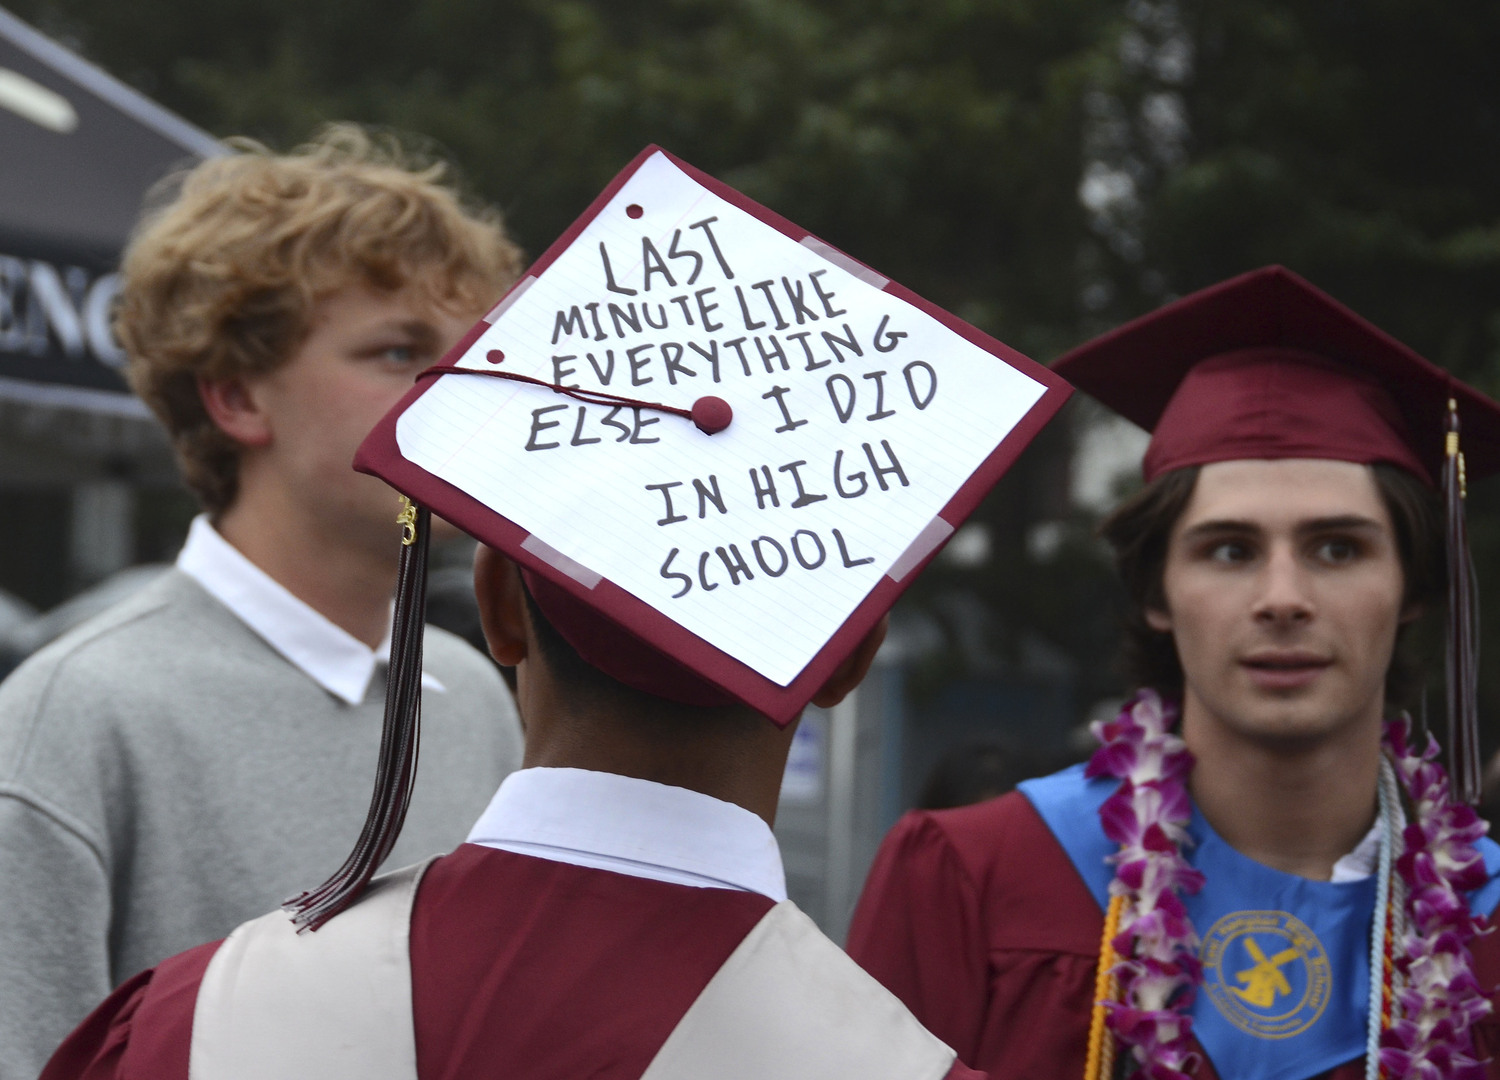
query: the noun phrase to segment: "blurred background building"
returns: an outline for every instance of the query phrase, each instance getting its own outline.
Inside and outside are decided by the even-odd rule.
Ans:
[[[0,9],[0,373],[0,501],[7,509],[0,573],[0,670],[151,573],[130,567],[169,558],[181,541],[183,501],[166,440],[120,376],[123,357],[110,332],[110,311],[118,288],[117,261],[150,188],[174,167],[223,150],[213,137],[165,110]],[[110,585],[68,605],[62,602],[107,581]]]
[[[286,149],[332,118],[388,126],[453,158],[474,195],[500,204],[527,250],[540,253],[644,144],[659,143],[1039,361],[1180,294],[1259,265],[1282,262],[1487,393],[1500,389],[1500,7],[1486,0],[1311,5],[1285,0],[376,0],[339,5],[287,0],[6,0],[0,15],[0,498],[0,649],[13,659],[173,555],[194,506],[176,483],[165,442],[123,387],[106,325],[114,261],[149,186],[179,163],[218,150],[217,138],[245,134]],[[808,712],[789,765],[779,823],[795,898],[839,938],[879,836],[928,790],[985,792],[1087,752],[1083,728],[1126,692],[1114,665],[1119,599],[1093,525],[1132,482],[1144,435],[1078,400],[1037,441],[900,605],[873,678],[840,710]],[[1500,490],[1480,484],[1470,502],[1480,583],[1492,587],[1500,548]],[[1500,706],[1498,603],[1488,604],[1482,715]],[[464,552],[452,551],[447,572],[462,599]],[[442,618],[461,624],[468,616],[445,602]]]

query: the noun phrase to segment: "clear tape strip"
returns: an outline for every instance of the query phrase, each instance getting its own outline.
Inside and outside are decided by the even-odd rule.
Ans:
[[[521,545],[522,549],[530,553],[589,589],[595,588],[603,579],[602,575],[592,570],[542,541],[534,535],[528,535]]]
[[[915,568],[955,531],[954,526],[940,517],[935,517],[917,536],[902,555],[892,564],[886,575],[898,583]]]
[[[492,324],[530,288],[537,280],[536,276],[528,275],[511,290],[484,318],[485,322]]]
[[[879,289],[884,289],[890,280],[816,237],[809,234],[800,241],[802,245],[857,278]]]

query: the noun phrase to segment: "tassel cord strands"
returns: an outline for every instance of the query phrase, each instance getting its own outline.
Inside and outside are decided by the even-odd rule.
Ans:
[[[1446,656],[1447,740],[1449,771],[1456,800],[1472,806],[1478,803],[1481,791],[1481,764],[1477,714],[1478,608],[1476,581],[1467,537],[1465,460],[1460,445],[1460,424],[1455,399],[1448,402],[1446,443],[1442,472],[1446,548],[1448,618]]]
[[[339,870],[318,887],[283,902],[299,931],[314,931],[355,901],[389,854],[400,833],[410,803],[416,773],[420,735],[420,706],[430,514],[425,508],[414,508],[403,499],[403,511],[397,522],[403,527],[383,728],[374,789],[366,820],[354,849]]]
[[[434,365],[417,374],[417,378],[424,379],[450,374],[470,375],[501,379],[535,386],[551,390],[555,393],[589,403],[596,404],[646,408],[679,416],[685,419],[692,419],[691,410],[613,394],[576,387],[569,387],[509,371],[459,367],[455,365]]]

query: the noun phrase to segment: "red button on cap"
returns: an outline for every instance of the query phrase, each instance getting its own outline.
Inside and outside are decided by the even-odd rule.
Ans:
[[[706,434],[713,435],[727,428],[731,422],[733,414],[730,405],[721,398],[714,396],[706,396],[696,400],[691,409],[691,417],[695,425]]]

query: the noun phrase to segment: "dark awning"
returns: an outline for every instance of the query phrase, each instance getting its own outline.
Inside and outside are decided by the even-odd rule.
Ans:
[[[108,312],[117,288],[116,264],[148,189],[177,166],[224,151],[214,138],[167,111],[0,9],[0,268],[0,398],[86,408],[95,411],[144,414],[144,409],[126,390],[118,371],[122,358],[109,333]]]

